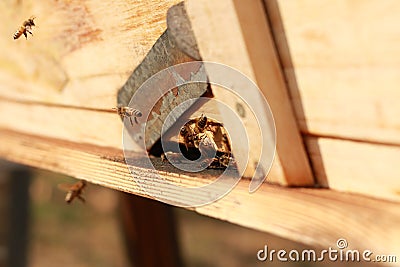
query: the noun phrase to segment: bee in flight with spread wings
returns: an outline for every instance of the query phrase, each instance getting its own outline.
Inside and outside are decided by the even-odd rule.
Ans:
[[[33,35],[32,31],[32,27],[36,26],[35,25],[34,21],[35,17],[33,16],[28,19],[29,20],[24,21],[22,25],[20,27],[14,34],[13,36],[14,40],[19,38],[22,35],[24,35],[27,40],[27,33]]]
[[[85,200],[82,195],[86,186],[86,181],[82,180],[79,181],[73,184],[66,184],[68,183],[59,184],[58,187],[61,190],[67,192],[65,199],[65,201],[69,204],[76,198],[77,198],[83,202],[85,202]]]
[[[131,125],[132,126],[133,126],[132,117],[134,118],[136,124],[138,124],[137,118],[142,117],[142,113],[138,110],[130,107],[119,106],[111,109],[118,111],[117,112],[117,113],[121,118],[122,119],[126,117],[127,118],[129,118]]]

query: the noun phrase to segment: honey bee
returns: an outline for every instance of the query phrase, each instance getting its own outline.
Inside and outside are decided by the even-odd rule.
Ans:
[[[65,201],[69,204],[76,198],[77,198],[83,202],[85,202],[85,200],[82,195],[83,192],[85,187],[86,187],[86,181],[82,180],[79,181],[73,184],[64,184],[66,183],[60,184],[59,183],[58,188],[63,191],[67,192],[65,199]]]
[[[193,130],[187,125],[183,125],[180,130],[180,134],[183,138],[184,140],[184,144],[186,148],[187,151],[188,149],[188,148],[191,144],[193,147],[194,143],[193,144],[194,138],[193,140],[194,135]]]
[[[199,117],[195,125],[196,126],[195,129],[196,133],[203,133],[207,125],[207,123],[208,121],[206,116],[202,114],[201,113],[200,119]]]
[[[225,154],[218,156],[214,159],[217,161],[217,167],[228,167],[231,163],[232,165],[236,164],[236,163],[233,157],[229,154]]]
[[[13,36],[14,40],[17,39],[23,34],[26,38],[27,40],[27,33],[33,35],[31,31],[33,26],[35,26],[34,20],[35,18],[33,15],[32,17],[25,21],[23,23],[20,27],[14,34]]]
[[[122,120],[124,117],[129,118],[131,124],[133,127],[132,116],[134,119],[136,124],[138,124],[137,118],[140,117],[142,117],[142,113],[138,110],[130,107],[117,106],[119,107],[113,108],[114,111],[115,109]]]

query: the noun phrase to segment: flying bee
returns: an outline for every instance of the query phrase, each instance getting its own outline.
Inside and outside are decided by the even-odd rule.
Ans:
[[[115,109],[122,120],[124,117],[129,118],[131,124],[133,127],[132,116],[134,119],[136,124],[138,124],[137,118],[140,117],[142,117],[142,113],[138,110],[130,107],[117,106],[119,107],[113,108],[114,111]]]
[[[69,204],[76,198],[77,198],[83,202],[85,202],[85,200],[82,196],[83,191],[86,186],[86,181],[82,180],[79,181],[73,184],[64,184],[66,183],[60,184],[59,183],[58,188],[63,191],[67,192],[65,199],[65,201]]]
[[[26,38],[27,40],[27,33],[33,35],[31,29],[32,31],[32,27],[35,26],[34,19],[35,19],[34,15],[27,20],[23,22],[23,23],[17,31],[15,32],[13,36],[14,40],[17,39],[23,34]]]

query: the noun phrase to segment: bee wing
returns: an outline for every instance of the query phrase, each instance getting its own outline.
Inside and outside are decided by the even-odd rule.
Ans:
[[[66,183],[62,183],[58,185],[58,188],[63,191],[75,191],[81,189],[83,189],[86,185],[86,181],[82,180],[79,181],[73,184]]]
[[[58,189],[62,190],[60,191],[68,192],[72,190],[72,186],[74,185],[66,183],[62,183],[57,185]]]
[[[83,191],[86,186],[86,181],[84,180],[80,180],[71,187],[71,190],[76,191],[78,191],[83,192]]]
[[[199,143],[199,147],[198,148],[202,154],[206,155],[208,157],[212,157],[216,154],[217,150],[217,148],[215,144],[212,140],[208,135],[206,135],[202,137]]]

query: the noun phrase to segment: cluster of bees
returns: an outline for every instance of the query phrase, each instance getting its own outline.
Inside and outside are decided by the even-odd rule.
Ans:
[[[180,130],[179,142],[185,146],[186,150],[184,154],[188,154],[189,152],[194,150],[199,152],[205,158],[201,164],[210,168],[225,168],[234,162],[231,154],[231,150],[228,135],[222,124],[214,120],[208,118],[203,114],[199,117],[188,121]],[[178,159],[177,153],[172,152],[168,152],[172,159]],[[165,161],[165,155],[161,158]]]
[[[208,118],[203,114],[199,117],[191,120],[184,125],[180,130],[179,142],[184,145],[187,153],[193,148],[201,153],[206,158],[203,163],[203,164],[212,168],[226,168],[231,163],[233,163],[233,159],[230,152],[231,150],[228,136],[226,131],[222,124],[214,120]],[[118,106],[119,107],[113,108],[121,118],[129,118],[131,124],[133,127],[133,121],[138,124],[137,118],[142,117],[142,113],[138,110],[130,107]],[[168,152],[170,156],[169,158],[178,159],[180,155],[179,153]],[[166,158],[164,154],[162,156],[162,161],[165,162]]]

